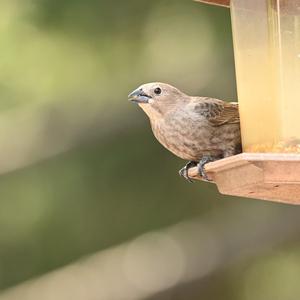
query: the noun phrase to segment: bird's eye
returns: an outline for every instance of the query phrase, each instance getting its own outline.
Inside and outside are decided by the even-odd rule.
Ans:
[[[161,94],[161,88],[158,87],[154,89],[154,93],[158,95]]]

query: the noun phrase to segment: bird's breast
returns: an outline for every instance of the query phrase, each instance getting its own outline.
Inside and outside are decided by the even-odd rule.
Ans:
[[[188,160],[199,160],[205,152],[209,150],[213,152],[213,150],[210,144],[211,136],[212,132],[206,122],[199,120],[196,122],[191,118],[187,116],[179,116],[179,117],[175,115],[171,118],[162,119],[151,123],[152,129],[155,136],[160,143],[166,148],[177,156],[183,159]]]

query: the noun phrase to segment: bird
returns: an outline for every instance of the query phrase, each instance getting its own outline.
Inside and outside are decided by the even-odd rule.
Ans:
[[[186,165],[179,170],[179,174],[192,183],[187,171],[192,167],[198,166],[198,172],[202,179],[209,181],[205,169],[205,165],[210,162],[237,154],[242,151],[241,140],[239,111],[237,102],[229,102],[209,97],[189,96],[170,84],[158,82],[151,82],[140,86],[128,95],[128,100],[139,105],[149,118],[152,130],[155,137],[164,147],[177,156],[182,159],[188,161]]]

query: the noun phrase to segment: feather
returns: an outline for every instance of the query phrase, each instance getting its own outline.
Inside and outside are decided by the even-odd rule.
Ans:
[[[193,97],[193,103],[195,104],[194,108],[197,113],[207,118],[208,121],[214,126],[220,126],[226,124],[232,124],[239,123],[240,121],[238,108],[238,104],[235,102],[227,102],[220,100],[212,98],[206,97]]]

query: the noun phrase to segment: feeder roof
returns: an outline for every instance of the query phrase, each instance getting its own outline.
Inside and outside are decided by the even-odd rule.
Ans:
[[[194,0],[198,2],[202,2],[204,3],[217,5],[222,6],[229,7],[230,5],[230,0]]]

